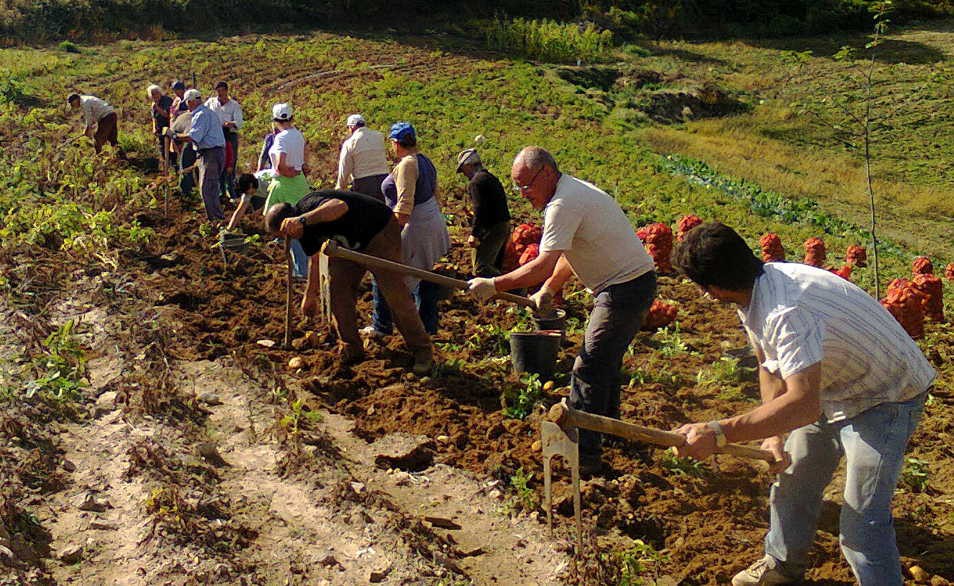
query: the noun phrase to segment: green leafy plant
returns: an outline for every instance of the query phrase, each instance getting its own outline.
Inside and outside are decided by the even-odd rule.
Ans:
[[[291,435],[298,435],[305,427],[321,422],[321,413],[311,410],[302,399],[296,399],[289,404],[290,412],[283,416],[279,421],[279,425]]]
[[[73,42],[68,40],[64,40],[57,45],[57,48],[62,51],[69,53],[81,53],[81,48]]]
[[[639,539],[633,541],[633,547],[614,553],[616,560],[620,567],[619,586],[637,586],[643,584],[642,577],[648,573],[654,578],[658,578],[659,565],[668,562],[668,557],[658,551],[651,545]]]
[[[608,57],[613,44],[613,32],[608,30],[600,30],[591,23],[583,26],[572,23],[561,23],[545,19],[541,20],[510,19],[496,18],[486,27],[485,38],[489,47],[496,50],[515,53],[533,59],[566,63],[603,61]]]
[[[652,337],[657,345],[657,352],[663,356],[668,358],[679,355],[694,353],[689,344],[684,341],[680,327],[679,322],[675,322],[672,328],[668,327],[662,328]]]
[[[533,473],[527,473],[521,466],[510,478],[510,485],[515,491],[514,504],[523,510],[529,512],[535,510],[539,507],[539,500],[535,491],[529,485],[533,478]]]
[[[511,388],[505,391],[503,397],[504,407],[503,412],[508,417],[519,419],[523,419],[532,412],[534,406],[540,402],[543,396],[543,384],[540,380],[539,375],[535,373],[523,373],[520,378],[520,386],[515,389]]]
[[[685,458],[681,458],[676,455],[674,449],[670,448],[663,453],[660,463],[660,465],[674,475],[679,475],[697,477],[703,477],[708,471],[708,467],[702,462],[689,457]]]
[[[927,490],[930,477],[930,472],[929,463],[925,460],[914,457],[908,457],[902,470],[901,475],[901,485],[911,491],[917,493],[922,493]]]
[[[38,374],[36,378],[25,385],[23,394],[26,399],[37,397],[45,401],[61,404],[82,399],[82,390],[86,385],[86,361],[85,354],[73,332],[74,322],[69,320],[46,338],[43,344],[45,352],[33,358],[32,363],[33,367]]]

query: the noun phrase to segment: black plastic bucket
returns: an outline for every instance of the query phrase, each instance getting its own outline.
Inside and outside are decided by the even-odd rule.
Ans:
[[[529,372],[538,374],[542,380],[551,380],[554,375],[557,358],[563,333],[558,330],[543,330],[531,332],[515,332],[510,334],[510,342],[512,365],[515,373]]]
[[[565,339],[566,321],[566,312],[562,309],[555,309],[553,317],[546,318],[542,318],[535,315],[532,316],[535,327],[537,330],[544,331],[556,330],[562,332],[561,341]]]

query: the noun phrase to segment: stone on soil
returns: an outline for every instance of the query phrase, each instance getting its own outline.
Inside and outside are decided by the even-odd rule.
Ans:
[[[77,563],[82,560],[83,554],[83,546],[79,545],[66,547],[59,555],[59,559],[66,564],[72,564]]]
[[[77,499],[77,505],[80,510],[94,512],[103,512],[112,507],[108,500],[98,498],[92,493],[85,493]]]

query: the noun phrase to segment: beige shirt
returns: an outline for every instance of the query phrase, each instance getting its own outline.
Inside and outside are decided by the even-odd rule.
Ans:
[[[607,194],[593,185],[563,173],[557,184],[555,193],[544,209],[544,226],[540,252],[560,251],[588,290],[596,295],[609,286],[629,281],[655,269],[653,261],[636,235],[633,227],[617,202]]]
[[[336,189],[345,189],[356,180],[365,177],[376,175],[386,175],[388,171],[387,158],[383,134],[361,126],[347,139],[343,142],[340,153]]]
[[[113,112],[115,110],[105,101],[97,97],[89,95],[80,95],[82,113],[84,122],[87,128],[94,126],[104,117]]]
[[[397,203],[392,211],[396,214],[409,215],[413,212],[416,191],[416,183],[419,175],[418,162],[416,155],[411,154],[404,157],[396,164],[392,174],[394,178],[398,197]]]

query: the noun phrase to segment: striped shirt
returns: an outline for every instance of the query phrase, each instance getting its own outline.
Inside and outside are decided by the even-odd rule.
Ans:
[[[873,298],[857,286],[825,270],[797,263],[766,263],[764,273],[756,279],[749,305],[739,310],[739,315],[752,343],[763,351],[765,359],[761,367],[784,378],[821,362],[820,400],[823,412],[830,422],[850,418],[881,403],[907,400],[927,390],[937,375],[916,344],[893,317]]]

